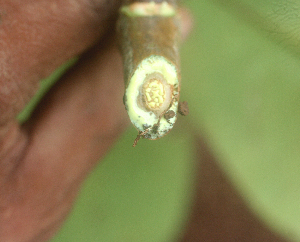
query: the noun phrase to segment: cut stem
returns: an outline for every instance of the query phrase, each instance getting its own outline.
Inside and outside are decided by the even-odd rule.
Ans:
[[[159,139],[171,130],[177,118],[177,114],[180,85],[179,52],[178,48],[179,42],[179,21],[177,15],[176,1],[141,1],[125,0],[123,5],[120,10],[120,18],[118,24],[118,31],[120,35],[120,43],[124,66],[125,90],[124,103],[129,116],[132,122],[139,132],[139,138],[142,133],[144,138],[153,139]],[[162,115],[171,109],[175,113],[174,117],[166,119]]]

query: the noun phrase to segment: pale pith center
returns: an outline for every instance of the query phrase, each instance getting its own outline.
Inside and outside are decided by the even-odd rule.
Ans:
[[[165,100],[166,96],[163,83],[160,81],[156,79],[151,79],[143,85],[143,91],[146,107],[150,110],[156,110],[160,108],[161,107]]]

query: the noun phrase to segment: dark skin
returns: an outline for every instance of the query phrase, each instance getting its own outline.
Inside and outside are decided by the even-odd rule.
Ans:
[[[38,1],[26,0],[0,0],[0,152],[0,241],[19,242],[47,241],[59,229],[70,210],[83,181],[99,160],[109,149],[129,123],[122,101],[124,89],[121,58],[115,43],[115,22],[120,0],[42,0]],[[81,55],[79,62],[67,73],[58,82],[44,98],[28,121],[21,125],[17,122],[16,117],[38,90],[40,80],[48,76],[57,68],[69,59]],[[183,35],[186,36],[191,26],[188,15],[183,13]]]

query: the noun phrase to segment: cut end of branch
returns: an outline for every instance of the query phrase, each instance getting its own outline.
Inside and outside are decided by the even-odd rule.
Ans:
[[[140,133],[134,144],[135,146],[142,133],[143,137],[149,139],[156,139],[160,138],[166,134],[172,129],[177,117],[176,113],[177,113],[179,93],[179,82],[176,67],[162,56],[150,56],[142,61],[131,78],[131,79],[125,93],[126,97],[126,105],[129,116],[134,125]],[[164,114],[169,111],[173,111],[175,115],[171,115],[164,117]],[[148,130],[146,133],[143,131]]]

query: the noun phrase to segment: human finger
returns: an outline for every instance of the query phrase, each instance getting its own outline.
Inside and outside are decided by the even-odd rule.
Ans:
[[[69,210],[81,183],[100,157],[104,154],[122,132],[126,126],[127,119],[122,102],[123,87],[121,61],[118,51],[112,43],[108,43],[107,45],[94,49],[79,62],[77,67],[71,70],[54,88],[45,98],[30,120],[23,126],[20,132],[24,134],[23,137],[27,135],[23,155],[18,161],[18,165],[7,176],[5,185],[11,188],[2,193],[2,204],[7,204],[7,213],[1,215],[0,224],[0,240],[7,241],[30,241],[38,237],[39,241],[52,235],[62,222]],[[23,240],[18,240],[21,235]]]
[[[39,81],[49,75],[58,67],[67,60],[81,53],[85,50],[93,45],[108,29],[113,29],[114,21],[120,1],[114,0],[109,1],[99,0],[53,0],[49,1],[45,0],[40,1],[22,0],[11,1],[7,0],[0,0],[0,7],[0,101],[0,124],[1,126],[13,119],[24,107],[35,93],[39,86]]]

